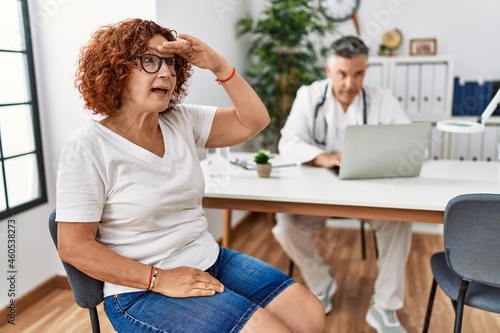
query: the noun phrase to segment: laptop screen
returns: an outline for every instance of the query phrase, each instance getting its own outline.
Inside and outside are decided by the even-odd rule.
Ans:
[[[425,156],[425,152],[430,142],[431,123],[414,123],[412,124],[370,125],[362,125],[348,126],[346,129],[344,145],[342,155],[342,163],[339,173],[339,179],[384,178],[407,177],[419,176]]]

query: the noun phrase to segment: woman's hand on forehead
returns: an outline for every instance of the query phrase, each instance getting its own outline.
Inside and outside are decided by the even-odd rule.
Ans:
[[[214,71],[229,66],[224,58],[204,42],[188,34],[178,34],[176,41],[166,41],[157,47],[157,50],[161,53],[173,53],[179,55],[198,67],[208,69]]]
[[[182,53],[185,53],[189,51],[193,48],[193,42],[195,38],[191,36],[183,34],[179,34],[175,41],[166,41],[156,47],[157,51],[161,53],[173,53],[183,55]],[[188,40],[191,39],[191,41]]]

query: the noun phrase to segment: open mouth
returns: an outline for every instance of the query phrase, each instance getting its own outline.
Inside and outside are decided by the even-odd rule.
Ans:
[[[153,88],[150,90],[154,93],[159,94],[167,94],[168,90],[169,89],[158,87],[157,88]]]

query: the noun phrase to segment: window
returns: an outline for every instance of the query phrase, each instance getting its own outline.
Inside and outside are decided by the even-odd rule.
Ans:
[[[2,0],[0,7],[0,30],[7,33],[0,34],[0,62],[2,69],[2,74],[0,78],[0,219],[18,213],[47,201],[45,178],[42,150],[33,58],[27,0]]]

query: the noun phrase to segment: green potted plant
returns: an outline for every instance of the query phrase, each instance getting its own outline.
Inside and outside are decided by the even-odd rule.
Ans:
[[[249,38],[249,69],[246,73],[250,83],[266,105],[271,118],[271,124],[260,134],[261,145],[275,151],[280,137],[280,132],[289,114],[296,92],[301,85],[309,83],[324,76],[322,65],[318,60],[320,55],[325,57],[327,48],[320,45],[321,37],[336,31],[333,22],[325,18],[319,6],[313,4],[308,0],[270,0],[268,7],[262,12],[259,19],[254,19],[248,15],[237,22],[237,36]]]
[[[267,178],[269,177],[271,172],[272,166],[269,162],[270,157],[271,159],[270,151],[262,149],[260,149],[254,156],[254,162],[256,163],[256,167],[258,175],[263,178]]]

